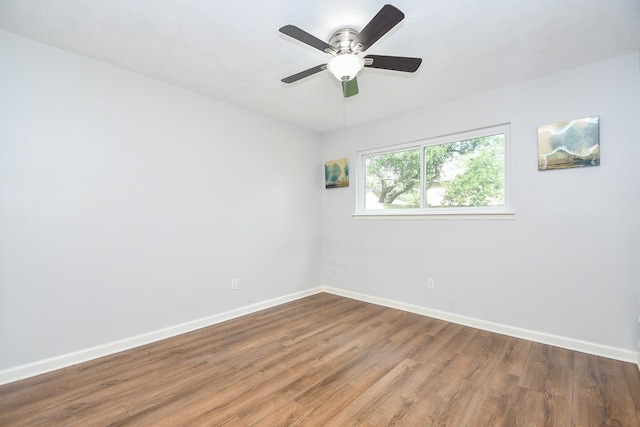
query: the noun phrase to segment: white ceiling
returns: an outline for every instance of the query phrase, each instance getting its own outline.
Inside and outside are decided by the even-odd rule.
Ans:
[[[361,94],[344,100],[339,83],[325,71],[290,85],[279,82],[281,78],[326,62],[330,56],[281,34],[277,29],[286,24],[293,24],[325,41],[334,30],[346,26],[361,30],[386,2],[371,0],[269,0],[0,0],[0,29],[128,69],[319,132],[327,132],[512,83],[640,50],[640,0],[394,0],[392,4],[404,12],[407,18],[368,50],[367,54],[422,57],[422,67],[414,74],[366,68],[357,76]]]

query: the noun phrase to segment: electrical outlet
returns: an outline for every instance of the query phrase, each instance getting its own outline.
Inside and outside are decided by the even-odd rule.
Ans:
[[[429,278],[427,282],[428,289],[430,290],[434,290],[435,288],[435,280],[431,278]]]
[[[238,288],[238,279],[232,279],[231,288],[233,290],[237,290]]]

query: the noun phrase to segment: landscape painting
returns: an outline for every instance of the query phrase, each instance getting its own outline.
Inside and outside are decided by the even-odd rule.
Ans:
[[[538,170],[547,170],[571,168],[589,166],[598,166],[600,162],[599,121],[599,115],[585,118],[540,126],[538,130]]]
[[[349,187],[349,172],[348,159],[345,158],[325,162],[325,189],[334,188]]]

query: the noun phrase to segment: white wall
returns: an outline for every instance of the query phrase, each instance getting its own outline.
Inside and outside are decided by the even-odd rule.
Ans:
[[[514,328],[613,348],[629,355],[637,353],[638,293],[640,278],[640,92],[639,54],[632,54],[472,96],[324,136],[323,160],[350,157],[352,180],[356,180],[356,151],[511,122],[512,137],[511,156],[512,206],[516,214],[514,221],[468,220],[355,220],[351,216],[355,209],[355,187],[323,191],[323,272],[327,286],[397,302],[405,303]],[[601,123],[601,167],[539,172],[537,168],[537,126],[586,116],[599,115]],[[430,292],[426,287],[428,278],[435,278],[436,289]]]
[[[318,286],[321,280],[320,200],[322,188],[322,168],[318,135],[103,63],[0,32],[0,287],[0,371],[124,339]],[[231,278],[239,278],[239,290],[231,291]]]

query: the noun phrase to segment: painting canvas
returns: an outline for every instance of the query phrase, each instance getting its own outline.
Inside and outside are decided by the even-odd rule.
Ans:
[[[599,115],[585,118],[540,126],[538,130],[538,170],[547,170],[582,167],[587,166],[598,166],[600,162],[599,123]]]
[[[347,158],[343,158],[341,159],[333,160],[325,162],[325,188],[332,188],[349,187],[349,167]]]

